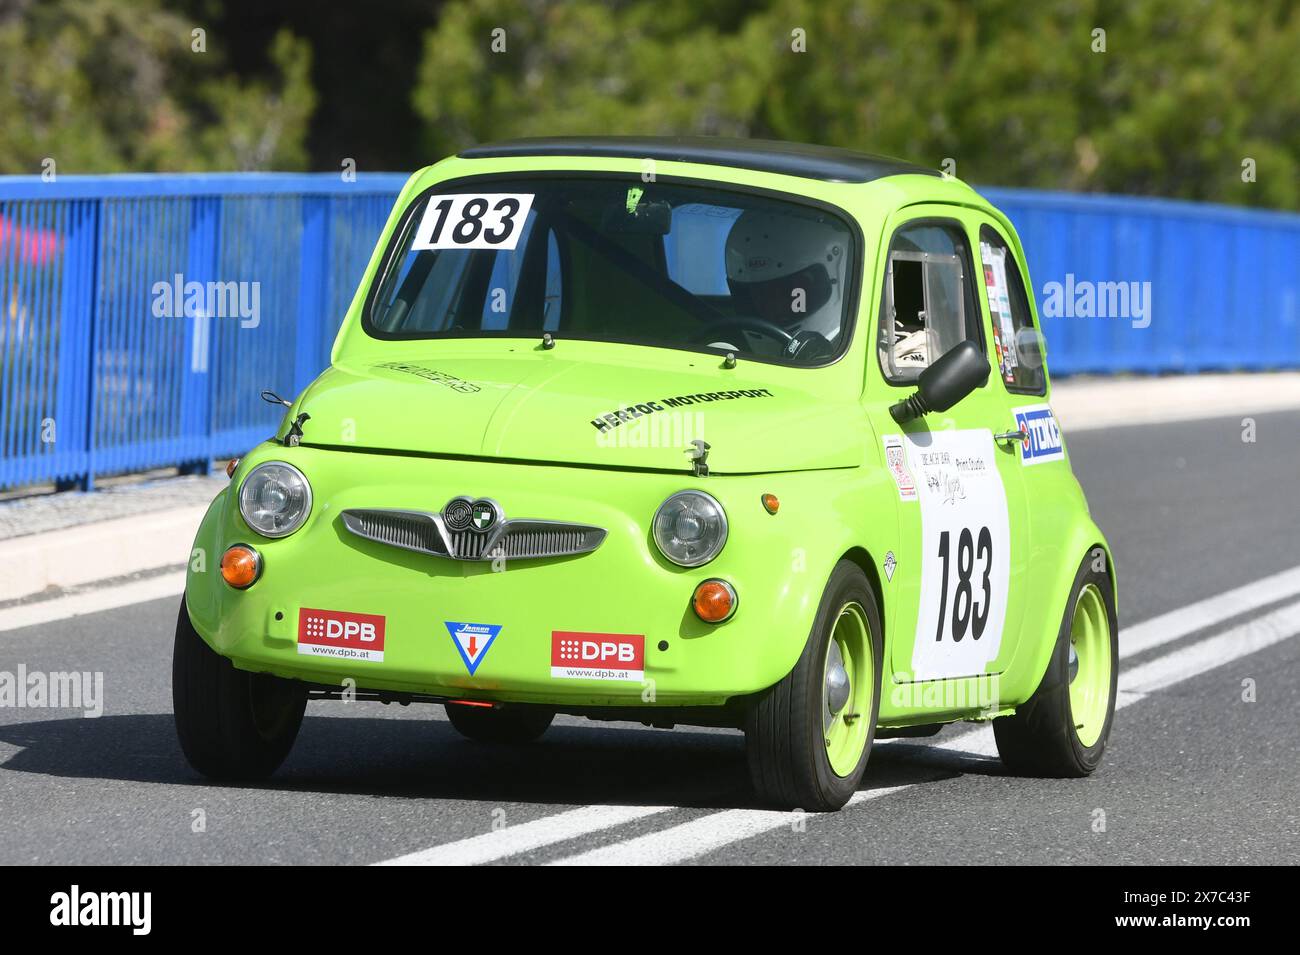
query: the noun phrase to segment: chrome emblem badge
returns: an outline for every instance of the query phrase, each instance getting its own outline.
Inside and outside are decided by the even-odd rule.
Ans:
[[[489,531],[502,520],[502,513],[499,505],[491,499],[473,499],[467,496],[461,496],[450,500],[443,510],[442,517],[446,529],[453,532],[471,531],[482,533]]]
[[[470,528],[473,518],[473,512],[470,500],[466,498],[455,498],[446,505],[443,511],[443,518],[447,528],[453,531],[462,531]]]
[[[495,525],[499,516],[497,507],[493,502],[486,500],[478,500],[471,505],[471,523],[474,530],[481,532],[487,531]]]

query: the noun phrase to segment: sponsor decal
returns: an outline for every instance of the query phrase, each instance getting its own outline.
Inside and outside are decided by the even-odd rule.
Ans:
[[[892,582],[892,577],[896,568],[896,559],[892,549],[886,553],[883,565],[886,577],[888,582]]]
[[[668,409],[674,409],[699,404],[745,398],[774,397],[769,389],[746,389],[685,395],[625,404],[614,411],[600,415],[589,422],[597,431],[603,434],[624,423]]]
[[[384,657],[385,617],[380,615],[308,608],[301,608],[299,614],[298,637],[298,650],[300,654],[377,662],[382,662]]]
[[[1013,413],[1018,428],[1028,435],[1021,448],[1021,458],[1023,466],[1064,459],[1063,439],[1058,424],[1049,405],[1043,404],[1013,409]]]
[[[583,679],[640,682],[644,677],[644,635],[553,631],[551,651],[551,677],[561,679]]]
[[[1011,541],[1007,499],[990,430],[921,432],[905,439],[909,472],[916,476],[921,522],[919,565],[921,584],[912,658],[914,680],[930,680],[982,675],[999,653],[1010,581]]]
[[[462,393],[473,393],[481,390],[479,385],[461,379],[446,373],[421,365],[397,361],[390,361],[374,364],[374,368],[390,370],[412,375],[443,385]]]
[[[474,675],[503,626],[499,625],[445,621],[444,623],[470,675]]]
[[[883,440],[887,465],[895,481],[900,499],[904,501],[917,500],[918,496],[915,482],[908,468],[906,460],[906,454],[901,436],[895,435],[885,435]]]

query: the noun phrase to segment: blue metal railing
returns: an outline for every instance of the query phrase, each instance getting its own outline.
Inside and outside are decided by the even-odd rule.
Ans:
[[[63,177],[49,184],[36,177],[0,178],[0,488],[50,481],[88,486],[96,475],[178,465],[202,468],[212,459],[240,453],[272,432],[279,410],[254,398],[262,388],[295,395],[327,364],[331,343],[404,175],[364,173],[348,184],[332,173]],[[1131,372],[1144,373],[1300,367],[1300,216],[1172,201],[990,189],[984,193],[1011,217],[1024,241],[1054,374]],[[1065,290],[1116,282],[1150,283],[1147,315],[1080,316],[1072,306],[1056,317],[1047,310],[1053,282]],[[240,294],[256,289],[258,320],[240,317]],[[199,283],[203,301],[187,309],[185,283]]]
[[[1010,217],[1022,239],[1037,299],[1053,375],[1264,370],[1300,367],[1300,215],[1172,200],[984,188],[981,192]],[[1101,283],[1149,283],[1149,312],[1144,318],[1069,314],[1051,317],[1045,290],[1052,282],[1069,289],[1072,275],[1074,287],[1096,288]]]
[[[330,345],[405,176],[398,174],[362,174],[350,183],[336,175],[230,174],[226,175],[63,177],[52,183],[33,177],[0,178],[0,487],[51,481],[89,486],[95,476],[175,465],[205,468],[210,460],[240,453],[273,431],[280,411],[255,399],[263,388],[293,396],[328,364]],[[256,319],[213,306],[241,301],[257,306]],[[187,308],[187,283],[197,283],[204,293]]]

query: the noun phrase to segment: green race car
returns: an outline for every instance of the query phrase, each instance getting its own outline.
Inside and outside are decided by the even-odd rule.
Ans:
[[[532,139],[474,147],[412,175],[398,198],[334,344],[330,365],[289,407],[276,436],[245,454],[204,518],[194,547],[215,565],[191,564],[174,647],[174,704],[179,737],[190,764],[215,779],[269,775],[291,750],[308,697],[441,702],[458,731],[477,741],[520,744],[539,738],[557,713],[667,725],[679,723],[743,728],[754,789],[763,803],[816,810],[840,808],[856,790],[877,736],[925,736],[956,720],[992,720],[1001,758],[1017,772],[1082,776],[1099,765],[1112,720],[1117,672],[1115,569],[1074,476],[1055,416],[1022,246],[1008,219],[964,183],[921,167],[851,152],[779,143],[701,139]]]

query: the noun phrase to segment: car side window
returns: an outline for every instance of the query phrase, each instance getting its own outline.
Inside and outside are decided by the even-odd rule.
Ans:
[[[878,346],[880,365],[887,380],[893,384],[911,384],[925,368],[963,340],[972,340],[983,349],[979,310],[974,294],[970,249],[963,230],[954,222],[927,220],[902,227],[896,232],[890,246],[879,325]]]
[[[1000,375],[1008,392],[1042,395],[1047,390],[1040,336],[1035,328],[1019,264],[1006,242],[998,232],[987,224],[980,229],[980,248],[984,282],[992,325],[995,356]]]

